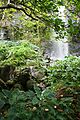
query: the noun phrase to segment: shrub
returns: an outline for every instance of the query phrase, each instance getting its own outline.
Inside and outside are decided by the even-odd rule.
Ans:
[[[1,75],[0,83],[0,120],[42,120],[72,120],[76,120],[80,119],[80,58],[75,56],[69,56],[71,57],[66,57],[64,60],[56,61],[53,66],[46,68],[47,72],[47,73],[44,78],[46,78],[41,82],[44,83],[45,81],[47,87],[44,87],[44,89],[41,89],[40,85],[37,88],[37,81],[33,86],[33,90],[26,90],[26,88],[24,92],[24,87],[22,90],[22,86],[20,89],[13,86],[11,89],[7,89],[7,82],[10,77],[8,74],[9,72],[7,74],[7,78],[2,79],[3,77]],[[26,74],[28,74],[27,72],[25,75],[24,71],[26,72],[24,68],[30,66],[35,66],[43,71],[42,66],[44,65],[43,58],[41,54],[40,49],[36,46],[28,42],[9,42],[5,41],[1,43],[0,44],[0,74],[5,75],[1,72],[4,71],[4,66],[8,67],[10,70],[8,71],[11,71],[11,67],[15,69],[13,66],[18,67],[23,70],[21,72],[20,70],[20,78],[21,76],[23,77],[19,79],[18,83],[19,82],[18,86],[20,83],[24,82],[24,79],[26,77],[25,85],[28,78],[29,81],[29,79]],[[1,84],[3,84],[3,88]],[[22,75],[26,76],[24,77]],[[40,83],[38,80],[39,84],[40,84]],[[15,78],[17,77],[16,75]],[[33,79],[32,77],[31,80]]]
[[[32,119],[35,120],[42,120],[40,119],[45,120],[67,120],[69,117],[69,115],[68,115],[71,110],[70,106],[72,105],[70,104],[69,103],[70,100],[68,99],[64,101],[65,100],[58,100],[56,97],[55,98],[53,93],[50,92],[52,91],[46,90],[43,94],[40,89],[36,87],[34,90],[34,92],[32,91],[28,91],[26,92],[18,90],[20,89],[15,89],[11,91],[6,90],[2,90],[2,92],[0,92],[0,111],[1,111],[0,115],[2,120],[32,120]]]
[[[29,90],[30,91],[26,91],[20,90],[15,88],[9,91],[10,90],[2,89],[0,91],[0,111],[1,120],[41,120],[74,120],[72,119],[76,120],[80,119],[80,115],[79,117],[80,111],[80,81],[80,73],[79,75],[80,69],[80,58],[71,56],[72,57],[67,58],[66,57],[64,61],[57,61],[53,66],[48,69],[48,74],[47,81],[48,87],[46,87],[43,91],[38,87],[35,84],[33,91]]]
[[[74,116],[74,120],[80,119],[79,113],[80,115],[80,101],[79,103],[80,99],[80,57],[72,56],[69,57],[66,57],[65,60],[61,61],[63,60],[55,62],[54,66],[50,67],[48,71],[49,77],[48,76],[48,81],[47,81],[50,86],[51,91],[53,91],[57,94],[55,94],[56,98],[61,100],[63,103],[63,108],[61,107],[62,109],[66,109],[64,108],[67,107],[67,111],[66,112],[68,117],[69,114],[69,119],[72,120]],[[79,118],[77,117],[78,116],[79,116]],[[70,106],[70,110],[69,108]]]
[[[49,73],[49,77],[48,82],[50,82],[52,85],[53,86],[57,87],[56,88],[56,89],[60,89],[58,88],[63,86],[68,87],[74,87],[72,86],[78,87],[80,82],[80,57],[72,56],[68,57],[66,57],[65,60],[63,60],[55,62],[53,66],[49,68],[49,72],[47,73]]]
[[[1,42],[0,43],[0,66],[8,65],[12,64],[10,65],[15,65],[16,67],[20,66],[18,67],[23,66],[28,66],[32,65],[39,66],[39,65],[42,60],[41,61],[42,57],[41,52],[39,48],[39,47],[36,46],[30,43],[25,41],[21,42],[22,41],[17,42],[5,41]]]

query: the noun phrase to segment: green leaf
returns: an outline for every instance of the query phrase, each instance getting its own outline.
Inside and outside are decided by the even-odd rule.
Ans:
[[[0,100],[0,109],[2,109],[4,107],[5,103],[3,100]]]
[[[32,103],[34,105],[35,105],[39,103],[39,101],[36,96],[34,98],[33,96]]]

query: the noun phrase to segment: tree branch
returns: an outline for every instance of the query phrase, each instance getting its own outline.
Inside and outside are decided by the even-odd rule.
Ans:
[[[17,6],[17,5],[14,5],[13,3],[9,3],[9,4],[3,6],[0,6],[0,9],[6,10],[5,9],[10,9],[12,8],[21,11],[26,15],[33,19],[32,19],[37,21],[40,20],[42,22],[46,23],[46,24],[49,24],[49,20],[48,20],[42,17],[42,16],[39,16],[35,14],[35,13],[31,7],[24,6],[20,4],[20,5]],[[29,14],[27,12],[28,9],[31,9],[31,11],[33,11],[33,14],[34,16],[32,16],[32,14]],[[50,26],[50,25],[47,25]],[[27,8],[29,8],[27,9]],[[34,17],[35,16],[35,17]]]
[[[26,12],[25,8],[18,6],[15,5],[11,3],[4,6],[1,6],[0,9],[11,9],[12,8],[23,12],[28,16],[34,20],[38,21],[39,20]]]

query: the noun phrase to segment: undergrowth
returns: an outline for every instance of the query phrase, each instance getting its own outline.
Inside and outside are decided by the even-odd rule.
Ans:
[[[0,66],[9,65],[15,65],[16,67],[20,66],[18,67],[23,66],[21,67],[25,66],[29,66],[32,65],[32,66],[36,65],[34,66],[39,66],[40,62],[42,61],[41,54],[42,54],[39,48],[38,46],[37,48],[37,46],[25,41],[25,42],[23,41],[19,42],[21,41],[16,42],[8,41],[2,41],[4,42],[0,42]]]
[[[80,58],[75,56],[69,56],[71,57],[66,57],[62,62],[62,60],[55,62],[53,66],[49,67],[49,66],[45,68],[44,73],[45,73],[40,82],[40,80],[33,84],[33,88],[24,90],[22,87],[15,87],[16,83],[11,87],[11,82],[9,85],[7,78],[6,81],[1,78],[0,79],[0,120],[49,120],[79,120],[80,118]],[[27,43],[19,42],[15,43],[9,42],[9,44],[7,43],[1,43],[0,46],[0,66],[4,66],[5,68],[5,65],[13,65],[17,67],[23,68],[23,66],[27,66],[28,67],[31,65],[37,65],[37,67],[42,70],[42,66],[44,65],[42,60],[41,53],[39,55],[39,48],[31,44]],[[31,75],[30,73],[29,75],[27,70],[25,73],[26,68],[24,69],[21,70],[23,71],[19,71],[17,85],[21,85],[23,80],[23,83],[25,78],[25,85],[28,79],[28,81],[34,81],[34,79]],[[12,78],[10,81],[16,81],[17,77],[17,73],[13,80]],[[1,72],[0,72],[1,75],[3,73]]]

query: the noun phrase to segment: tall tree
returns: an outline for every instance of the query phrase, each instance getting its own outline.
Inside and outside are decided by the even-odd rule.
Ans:
[[[15,9],[16,11],[20,11],[23,16],[25,17],[25,15],[27,16],[26,19],[29,19],[30,17],[30,20],[43,22],[47,26],[51,27],[56,31],[60,32],[61,35],[61,31],[63,31],[67,29],[67,30],[71,35],[76,34],[76,32],[78,33],[80,28],[78,27],[80,16],[80,4],[79,0],[1,0],[0,5],[0,10],[2,10],[2,12],[10,9]],[[66,15],[68,18],[68,24],[69,25],[65,26],[64,22],[60,19],[58,14],[59,10],[58,8],[61,6],[65,6],[66,11],[67,9]],[[12,11],[11,15],[13,13]]]
[[[10,0],[6,1],[8,0],[4,0],[0,3],[2,3],[2,5],[0,5],[0,9],[7,10],[5,9],[10,9],[12,8],[22,12],[26,15],[34,20],[38,21],[39,19],[42,23],[43,22],[52,27],[55,25],[55,20],[54,18],[58,19],[57,18],[58,7],[63,4],[61,3],[63,2],[59,2],[59,0]],[[59,19],[59,25],[61,21]]]

